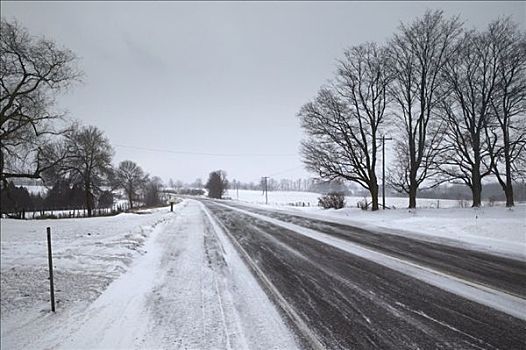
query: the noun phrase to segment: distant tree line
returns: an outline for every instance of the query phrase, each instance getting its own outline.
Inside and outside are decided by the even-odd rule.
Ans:
[[[69,88],[81,79],[82,73],[76,66],[76,57],[70,50],[62,48],[51,40],[33,37],[20,25],[2,19],[0,29],[0,61],[2,69],[0,76],[0,181],[3,213],[13,210],[32,210],[68,208],[85,208],[88,216],[92,216],[93,210],[102,207],[109,207],[113,202],[112,190],[121,189],[126,195],[130,209],[140,203],[151,206],[161,203],[162,180],[157,177],[151,177],[132,161],[123,161],[114,169],[112,162],[114,153],[110,143],[101,130],[94,126],[83,126],[77,123],[68,123],[55,104],[55,96]],[[27,190],[16,188],[11,181],[20,179],[41,179],[52,189],[45,195],[31,195]]]
[[[10,180],[7,188],[2,190],[0,194],[1,205],[0,210],[1,214],[13,214],[14,217],[25,218],[26,212],[40,212],[40,216],[44,216],[45,212],[57,210],[85,210],[85,193],[81,185],[76,185],[71,186],[65,182],[58,182],[48,191],[44,193],[30,193],[27,188],[22,186],[17,186]],[[92,208],[101,209],[112,209],[114,202],[114,193],[105,189],[100,195],[97,204],[91,202]]]
[[[308,178],[288,179],[284,178],[280,179],[269,177],[267,183],[268,191],[289,191],[308,192],[327,193],[333,191],[341,191],[347,193],[351,193],[349,186],[340,180],[323,180]],[[237,180],[232,180],[230,188],[232,189],[253,190],[257,190],[262,191],[264,187],[263,181],[257,182],[244,182]]]
[[[462,184],[448,184],[437,186],[432,188],[424,189],[419,192],[419,196],[426,198],[460,200],[461,199],[466,200],[470,200],[472,195],[471,190],[466,186]],[[506,201],[506,197],[501,186],[497,181],[493,183],[487,183],[482,185],[482,192],[481,199],[488,202],[499,201],[499,202]],[[514,189],[514,196],[517,201],[526,201],[526,183],[517,183]]]
[[[399,192],[409,196],[409,208],[415,208],[418,191],[445,183],[462,183],[470,189],[473,207],[480,207],[483,182],[497,181],[506,199],[506,206],[514,206],[514,186],[524,180],[526,172],[526,35],[509,19],[496,19],[483,30],[467,30],[458,17],[446,18],[442,11],[428,11],[410,23],[403,23],[387,44],[367,43],[349,48],[339,60],[335,78],[320,90],[315,98],[303,106],[298,114],[306,136],[302,144],[303,160],[307,167],[321,178],[330,180],[341,179],[357,183],[370,193],[373,211],[378,209],[378,172],[384,135],[391,135],[394,140],[394,160],[387,168],[389,184]]]

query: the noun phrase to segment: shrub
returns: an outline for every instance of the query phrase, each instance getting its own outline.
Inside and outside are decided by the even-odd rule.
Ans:
[[[345,205],[345,196],[343,192],[331,192],[325,195],[324,195],[318,199],[318,205],[326,209],[332,208],[339,209],[343,208]]]
[[[358,208],[359,208],[366,211],[367,210],[369,209],[369,203],[366,197],[364,197],[364,199],[356,203]]]
[[[496,201],[496,197],[494,196],[490,196],[488,199],[488,205],[489,207],[493,207],[494,206]]]

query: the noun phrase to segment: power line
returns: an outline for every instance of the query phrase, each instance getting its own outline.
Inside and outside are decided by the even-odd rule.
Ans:
[[[271,177],[285,173],[302,168],[305,166],[303,165],[299,165],[301,166],[295,166],[297,167],[287,169],[270,174],[269,177]]]
[[[297,154],[276,154],[254,153],[221,153],[201,152],[197,152],[177,150],[170,150],[164,149],[152,148],[133,146],[118,144],[114,144],[116,147],[147,151],[154,152],[159,152],[177,154],[179,154],[205,156],[234,157],[293,157],[297,157]]]

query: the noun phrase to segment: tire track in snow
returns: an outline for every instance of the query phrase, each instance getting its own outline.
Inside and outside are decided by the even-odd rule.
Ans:
[[[252,260],[250,256],[231,234],[227,228],[213,217],[205,206],[201,204],[203,209],[217,234],[223,234],[228,237],[230,241],[242,255],[242,258],[249,266],[270,293],[272,294],[273,298],[289,318],[300,333],[303,338],[302,340],[307,342],[310,348],[318,350],[326,349],[323,345],[311,331],[302,319],[288,303],[278,290],[266,276],[258,267],[256,263]]]

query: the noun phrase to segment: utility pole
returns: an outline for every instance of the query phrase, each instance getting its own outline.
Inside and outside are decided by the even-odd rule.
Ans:
[[[266,201],[265,204],[268,204],[268,185],[267,181],[269,177],[268,176],[264,176],[266,177],[263,177],[264,181],[264,187],[265,197]]]
[[[385,135],[382,135],[382,206],[384,211],[386,207],[385,202],[385,141],[388,140],[392,140],[392,138],[386,138]]]

